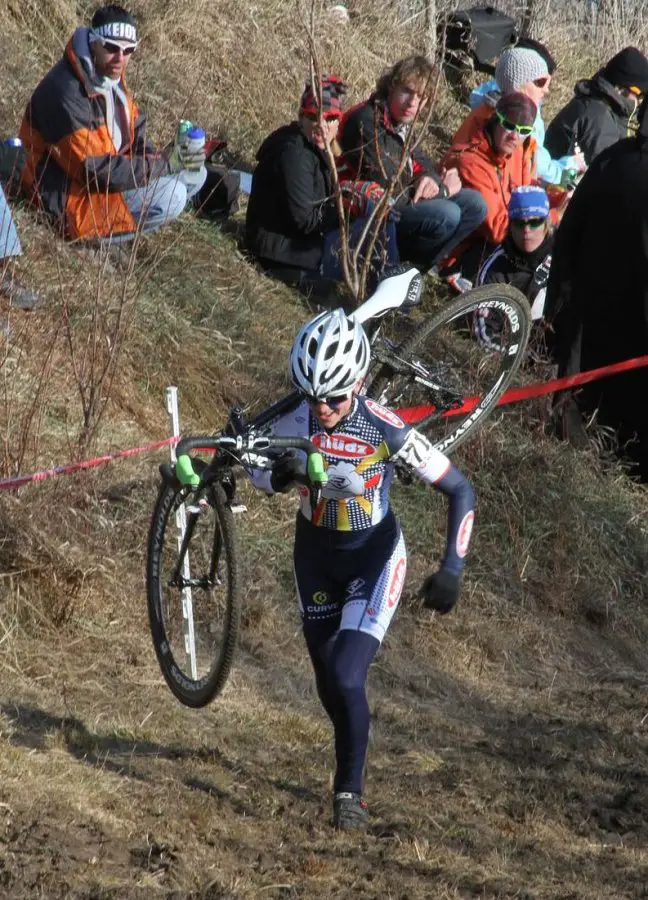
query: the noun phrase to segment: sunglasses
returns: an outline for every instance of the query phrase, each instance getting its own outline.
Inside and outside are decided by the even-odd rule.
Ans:
[[[528,227],[531,229],[537,229],[546,223],[546,218],[531,218],[529,219],[517,219],[511,220],[511,225],[523,230],[524,227]]]
[[[522,136],[529,136],[533,131],[533,125],[521,125],[514,123],[509,120],[501,113],[496,111],[495,114],[500,125],[508,132],[515,132]]]
[[[533,81],[534,85],[539,88],[544,88],[549,81],[550,76],[541,76]]]
[[[343,405],[348,400],[350,395],[317,398],[309,395],[304,392],[300,392],[301,399],[306,401],[310,405],[324,404],[332,409],[336,409]]]
[[[123,47],[120,45],[106,40],[102,40],[101,43],[107,54],[115,55],[121,52],[125,56],[130,56],[136,51],[136,45],[127,47]]]

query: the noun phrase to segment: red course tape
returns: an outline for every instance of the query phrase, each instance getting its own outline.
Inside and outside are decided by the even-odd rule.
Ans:
[[[508,390],[498,401],[498,406],[516,402],[564,390],[626,371],[648,366],[648,354],[633,359],[543,383]],[[0,479],[0,490],[12,490],[32,482],[37,482],[61,475],[65,475],[93,468],[112,461],[145,453],[173,445],[178,442],[179,438],[172,437],[139,447],[124,450],[76,463],[59,465],[52,468],[31,474]],[[403,420],[412,424],[423,418],[435,409],[431,406],[416,406],[396,410]],[[464,414],[471,411],[477,404],[478,398],[467,399],[461,408],[447,412],[445,416]]]
[[[499,400],[497,406],[513,403],[561,391],[623,372],[648,366],[648,355],[643,356],[580,373],[572,376],[568,376],[533,385],[511,389],[505,392]],[[405,421],[413,425],[434,411],[434,406],[421,405],[412,407],[400,408],[397,413]],[[479,397],[473,397],[466,400],[462,407],[444,413],[446,417],[468,413],[476,407]]]
[[[155,450],[177,443],[180,438],[172,437],[164,440],[155,442],[139,447],[124,450],[76,463],[59,465],[49,469],[28,475],[11,477],[0,480],[0,490],[14,489],[31,482],[42,481],[49,478],[65,474],[71,474],[75,472],[92,468],[118,459],[125,458]]]

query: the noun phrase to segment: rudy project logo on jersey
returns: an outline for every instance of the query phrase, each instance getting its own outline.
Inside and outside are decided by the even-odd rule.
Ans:
[[[398,429],[403,429],[405,424],[402,419],[393,412],[368,398],[365,402],[367,407],[376,417]]]
[[[322,496],[326,499],[348,499],[362,495],[366,486],[362,477],[350,462],[340,462],[328,467],[327,472],[328,482],[322,487]]]
[[[355,459],[368,456],[375,452],[376,448],[371,444],[356,437],[342,433],[331,435],[321,432],[312,437],[313,444],[323,453],[330,456],[349,459]]]
[[[313,594],[312,600],[317,606],[321,606],[326,604],[330,602],[330,597],[328,593],[324,591],[318,591]]]

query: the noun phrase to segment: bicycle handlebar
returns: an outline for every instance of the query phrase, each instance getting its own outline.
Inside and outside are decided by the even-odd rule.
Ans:
[[[189,454],[192,450],[215,451],[220,448],[232,450],[237,457],[249,453],[276,449],[299,449],[307,453],[307,472],[295,480],[309,487],[313,508],[319,503],[320,489],[328,480],[323,458],[317,447],[308,438],[244,435],[233,436],[225,435],[187,437],[180,440],[176,448],[177,460],[175,470],[182,483],[196,488],[200,483],[200,477],[193,469]]]
[[[194,436],[181,439],[177,445],[176,450],[177,457],[188,455],[191,451],[200,450],[215,452],[219,448],[227,449],[239,454],[275,449],[296,449],[305,451],[309,455],[318,454],[320,450],[307,438],[300,437],[246,436],[210,435],[212,436]]]

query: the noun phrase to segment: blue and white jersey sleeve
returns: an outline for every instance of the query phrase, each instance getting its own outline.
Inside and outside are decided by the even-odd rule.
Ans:
[[[458,575],[463,569],[470,542],[474,520],[474,493],[470,482],[450,461],[445,455],[434,447],[426,437],[414,428],[410,428],[400,448],[391,459],[401,463],[420,479],[446,495],[449,502],[447,526],[446,546],[441,566]]]

